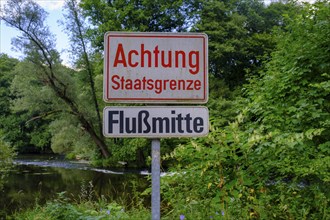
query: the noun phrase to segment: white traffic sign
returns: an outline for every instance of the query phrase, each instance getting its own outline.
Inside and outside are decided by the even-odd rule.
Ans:
[[[105,107],[103,112],[104,116],[103,130],[104,136],[109,137],[186,137],[207,136],[209,129],[209,118],[208,109],[205,107],[188,107],[184,106],[180,107],[176,106],[156,106],[134,107],[121,107],[118,106],[114,107]]]
[[[208,99],[208,39],[207,35],[200,33],[147,33],[125,32],[107,32],[104,37],[104,102],[134,103],[206,103]]]

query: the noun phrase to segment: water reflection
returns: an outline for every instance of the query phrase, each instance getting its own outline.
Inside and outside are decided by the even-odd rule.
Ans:
[[[46,161],[24,160],[18,160],[16,164],[15,168],[9,173],[0,197],[0,217],[13,212],[23,210],[27,208],[32,207],[36,204],[41,204],[50,199],[56,198],[57,194],[65,191],[67,196],[78,201],[87,193],[95,200],[99,199],[102,195],[107,199],[112,201],[115,200],[121,203],[129,204],[133,195],[132,188],[137,191],[142,191],[148,187],[148,182],[145,176],[133,172],[129,172],[122,175],[123,171],[96,170],[85,164],[80,164],[70,163],[63,161]],[[146,199],[146,202],[151,200]]]

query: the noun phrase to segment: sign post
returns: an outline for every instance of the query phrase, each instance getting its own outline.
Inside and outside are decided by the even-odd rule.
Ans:
[[[207,102],[208,98],[208,36],[201,33],[153,33],[131,32],[107,32],[104,37],[104,65],[103,98],[105,102],[114,103],[133,103],[202,104]],[[152,139],[152,220],[160,220],[160,138],[167,137],[190,137],[207,136],[209,128],[208,108],[200,106],[136,106],[132,107],[114,106],[104,108],[103,115],[103,134],[107,137],[146,137]]]
[[[152,139],[152,196],[151,200],[152,210],[152,220],[159,220],[160,218],[160,139]]]

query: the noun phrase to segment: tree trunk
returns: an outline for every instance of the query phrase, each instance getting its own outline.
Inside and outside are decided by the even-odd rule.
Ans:
[[[40,67],[49,84],[50,88],[54,91],[55,95],[65,102],[75,116],[92,139],[99,149],[103,157],[108,158],[106,157],[112,156],[108,150],[101,132],[102,132],[100,121],[100,115],[96,98],[93,77],[90,82],[94,94],[93,99],[98,119],[99,132],[96,132],[91,122],[88,121],[86,116],[80,111],[77,104],[74,99],[69,97],[67,93],[67,87],[66,83],[57,78],[53,67],[60,63],[58,54],[52,42],[54,42],[53,35],[49,32],[48,27],[43,24],[46,12],[33,2],[26,0],[27,1],[15,0],[10,0],[0,15],[0,19],[5,21],[8,25],[17,29],[23,33],[23,46],[26,51],[25,52],[27,56],[36,66]],[[29,42],[24,42],[24,38],[34,44],[32,48]],[[90,77],[92,77],[91,67],[88,65]]]
[[[66,88],[60,89],[55,83],[56,78],[51,77],[55,74],[53,74],[46,74],[49,81],[50,82],[50,86],[59,98],[61,98],[70,108],[73,114],[77,116],[78,119],[82,126],[90,136],[94,142],[98,147],[101,153],[104,158],[107,158],[111,156],[110,152],[108,150],[103,138],[97,135],[93,127],[89,122],[79,110],[74,101],[69,98],[66,94]],[[52,69],[50,67],[51,73],[52,73]]]

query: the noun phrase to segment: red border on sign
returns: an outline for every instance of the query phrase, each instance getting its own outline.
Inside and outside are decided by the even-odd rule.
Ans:
[[[137,97],[121,98],[115,98],[110,96],[109,91],[110,68],[110,66],[107,62],[105,79],[106,83],[106,89],[105,102],[117,101],[118,102],[123,101],[127,102],[132,101],[137,102],[142,100],[145,104],[149,101],[162,101],[166,103],[170,101],[180,100],[182,102],[186,101],[188,103],[202,103],[206,102],[208,98],[207,77],[208,77],[207,72],[207,68],[208,62],[207,64],[206,40],[205,35],[195,35],[191,34],[181,35],[169,35],[168,33],[165,35],[157,35],[148,34],[148,35],[140,33],[136,34],[131,33],[125,34],[120,34],[118,33],[112,34],[111,33],[106,35],[107,39],[106,58],[109,58],[110,54],[110,38],[118,37],[133,38],[185,38],[189,39],[194,38],[201,38],[203,41],[203,54],[204,64],[203,71],[204,89],[203,98],[190,99],[188,98],[141,98]],[[176,101],[172,103],[177,103]]]

